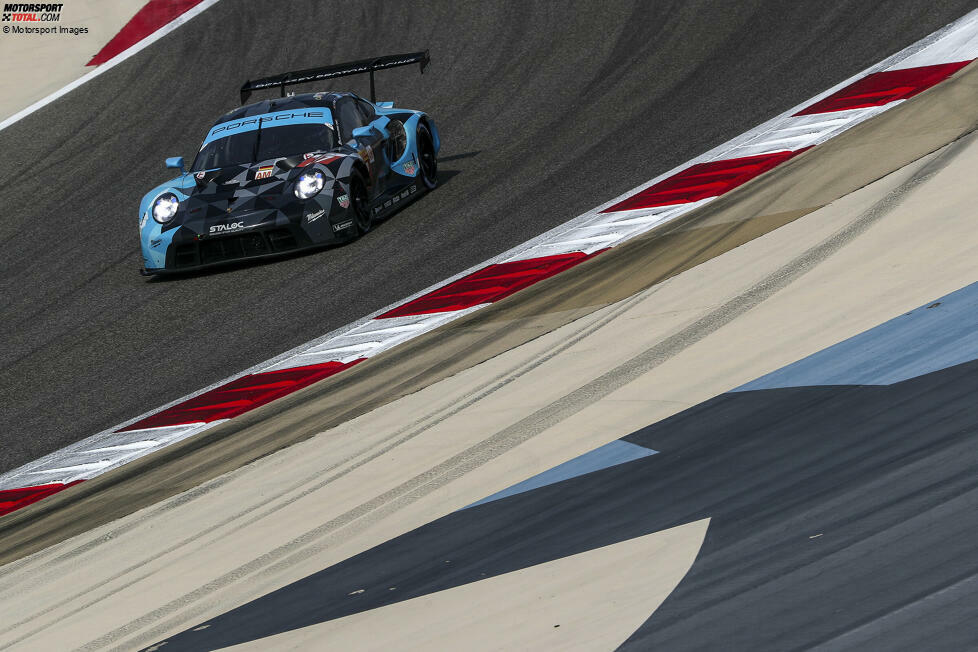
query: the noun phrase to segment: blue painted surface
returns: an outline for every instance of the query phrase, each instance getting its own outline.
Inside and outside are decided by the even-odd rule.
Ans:
[[[743,391],[790,387],[828,385],[887,385],[978,359],[978,283],[974,283],[849,339],[737,388],[732,391]]]
[[[657,453],[657,451],[624,441],[617,440],[550,469],[468,506],[465,509],[504,498],[589,473],[646,457]]]

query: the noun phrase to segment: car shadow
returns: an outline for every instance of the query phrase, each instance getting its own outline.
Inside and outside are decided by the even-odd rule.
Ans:
[[[481,150],[472,151],[456,154],[449,156],[442,157],[438,157],[438,162],[443,163],[449,161],[457,160],[474,157],[480,154]]]

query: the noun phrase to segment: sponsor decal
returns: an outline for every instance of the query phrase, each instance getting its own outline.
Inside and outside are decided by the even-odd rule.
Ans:
[[[298,164],[297,167],[304,167],[311,164],[318,163],[324,165],[342,157],[338,155],[326,155],[322,156],[315,154],[309,154],[307,158]]]
[[[322,79],[342,76],[371,71],[371,65],[358,65],[341,71],[331,72],[326,76],[314,73],[301,76],[290,76],[289,81],[296,84]],[[413,58],[409,58],[388,62],[384,62],[384,64],[373,66],[373,70],[380,70],[386,68],[418,62],[418,60]],[[263,84],[255,84],[251,86],[253,90],[279,86],[280,82],[274,81],[270,81]]]
[[[307,153],[303,154],[303,160],[312,159],[310,158],[314,158],[318,155],[316,153],[310,152],[311,153]]]
[[[148,220],[148,211],[147,211],[145,212],[144,212],[140,219],[139,224],[139,229],[142,230],[145,226]]]
[[[410,176],[414,176],[415,172],[416,172],[417,168],[413,160],[412,161],[408,161],[403,164],[402,167],[405,173]]]
[[[326,213],[325,208],[314,213],[306,214],[306,218],[309,223],[313,222],[319,219],[323,215]]]
[[[268,165],[266,166],[261,166],[258,170],[255,175],[255,180],[264,179],[271,177],[274,169],[274,165]]]
[[[214,225],[209,228],[209,233],[212,234],[233,231],[244,228],[244,222],[234,222],[234,223],[222,225]]]
[[[206,173],[204,171],[200,171],[195,174],[195,178],[198,180],[203,180],[203,177],[204,179]]]
[[[260,126],[274,126],[274,123],[286,120],[306,119],[310,121],[317,118],[327,118],[326,112],[319,110],[317,111],[300,111],[294,112],[284,111],[252,118],[223,123],[212,128],[205,140],[205,144],[224,132],[247,128],[254,129]]]
[[[152,247],[158,247],[161,243],[162,245],[162,238],[155,238],[150,241],[151,248]]]
[[[404,189],[385,201],[382,205],[378,205],[373,208],[373,214],[376,215],[400,202],[403,199],[416,192],[417,188],[417,184],[412,184],[411,186]]]
[[[350,200],[349,195],[344,194],[337,197],[337,201],[339,205],[343,208],[348,208],[350,204]]]
[[[336,224],[334,224],[332,228],[333,228],[334,232],[338,232],[346,229],[352,226],[353,222],[354,221],[350,220]]]
[[[322,99],[324,95],[322,92],[316,92],[318,93],[314,94],[313,99],[318,100],[316,101],[322,100]]]

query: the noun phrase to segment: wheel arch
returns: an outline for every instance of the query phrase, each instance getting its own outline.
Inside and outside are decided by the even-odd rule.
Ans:
[[[438,131],[432,119],[425,113],[420,113],[419,122],[425,126],[431,135],[436,156],[440,149],[440,139]]]

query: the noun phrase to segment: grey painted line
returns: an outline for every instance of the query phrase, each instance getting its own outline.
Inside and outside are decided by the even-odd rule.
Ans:
[[[886,613],[842,634],[804,649],[823,652],[842,650],[870,649],[878,639],[880,631],[898,624],[918,627],[920,623],[935,623],[942,637],[941,642],[942,649],[953,650],[961,650],[968,649],[965,640],[959,645],[947,640],[948,632],[943,621],[945,610],[955,602],[972,599],[978,592],[978,576],[969,573],[940,590],[919,597],[899,609]],[[912,642],[906,649],[913,650],[919,649]]]

